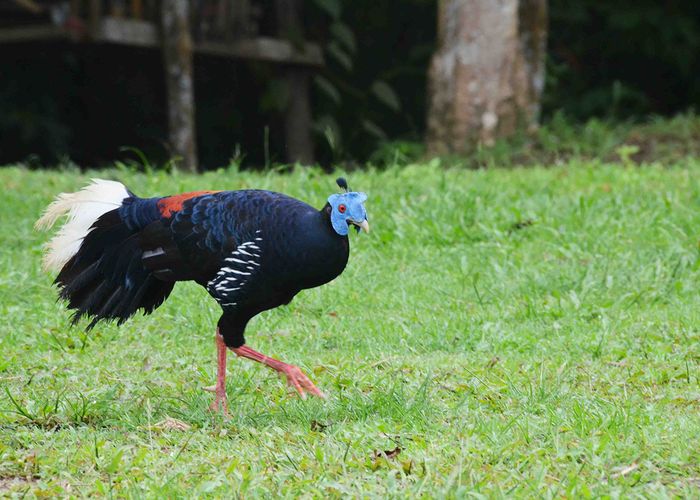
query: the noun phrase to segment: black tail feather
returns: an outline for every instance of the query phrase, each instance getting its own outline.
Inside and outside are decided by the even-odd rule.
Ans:
[[[144,314],[148,314],[161,305],[173,289],[174,283],[157,279],[143,264],[138,233],[128,229],[119,216],[117,209],[104,214],[95,223],[92,229],[84,239],[77,254],[67,262],[55,280],[60,289],[60,297],[68,301],[68,307],[75,310],[72,320],[74,324],[84,317],[91,318],[86,330],[92,329],[100,320],[117,320],[120,325],[140,309],[144,309]]]
[[[60,293],[63,298],[69,298],[77,295],[82,290],[90,285],[95,280],[100,278],[99,267],[99,261],[95,261],[77,274],[69,281],[64,281],[63,287]]]

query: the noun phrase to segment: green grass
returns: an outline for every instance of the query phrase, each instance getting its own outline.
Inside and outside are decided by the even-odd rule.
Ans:
[[[0,284],[0,496],[109,495],[114,497],[257,496],[500,496],[698,496],[700,485],[700,269],[700,160],[685,159],[673,165],[632,167],[574,160],[553,168],[471,171],[422,165],[349,174],[350,187],[367,191],[372,234],[351,237],[351,261],[343,275],[329,285],[301,293],[289,306],[265,313],[251,322],[246,335],[250,346],[303,367],[330,399],[302,401],[290,394],[277,375],[249,361],[229,356],[230,421],[224,421],[207,410],[212,395],[200,389],[213,382],[215,371],[214,326],[220,311],[201,288],[181,283],[166,304],[149,317],[137,316],[120,328],[103,324],[86,336],[80,328],[69,328],[69,315],[56,300],[50,277],[40,271],[41,247],[48,235],[33,232],[32,222],[56,193],[81,187],[91,176],[118,177],[142,196],[198,189],[259,187],[282,191],[320,206],[334,189],[333,177],[311,169],[286,175],[222,171],[198,177],[122,171],[63,173],[7,168],[0,170],[3,191]],[[180,431],[162,423],[169,417],[188,424]],[[398,456],[377,458],[374,451],[398,448]]]

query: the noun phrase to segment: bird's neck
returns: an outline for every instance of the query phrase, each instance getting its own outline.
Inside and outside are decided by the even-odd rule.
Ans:
[[[324,221],[327,222],[328,226],[332,229],[331,215],[332,209],[331,205],[327,202],[325,205],[320,211]]]

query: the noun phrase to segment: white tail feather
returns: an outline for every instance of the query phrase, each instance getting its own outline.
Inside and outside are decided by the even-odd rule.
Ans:
[[[123,199],[129,197],[129,193],[124,185],[118,182],[98,179],[92,179],[92,183],[81,190],[73,193],[61,193],[56,198],[46,209],[42,216],[35,224],[35,228],[41,230],[51,228],[62,215],[67,215],[67,220],[55,236],[47,243],[43,263],[44,270],[60,270],[79,250],[83,240],[96,220],[105,213],[121,206]]]

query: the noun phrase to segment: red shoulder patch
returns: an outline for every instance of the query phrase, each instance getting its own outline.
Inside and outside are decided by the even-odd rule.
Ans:
[[[181,210],[184,202],[189,199],[208,194],[216,193],[221,191],[209,191],[206,190],[202,191],[197,191],[166,197],[161,199],[157,202],[157,206],[162,217],[170,217],[173,213]]]

